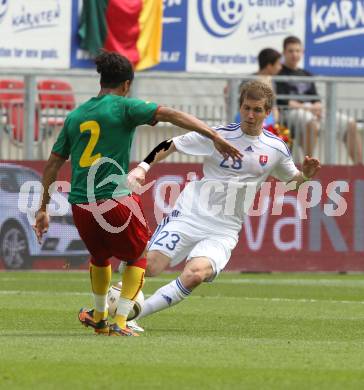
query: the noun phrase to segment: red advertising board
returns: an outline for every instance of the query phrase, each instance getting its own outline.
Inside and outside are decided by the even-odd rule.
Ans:
[[[270,194],[265,199],[269,206],[268,212],[260,216],[248,216],[242,227],[238,244],[234,251],[227,267],[230,270],[252,272],[281,271],[364,271],[364,167],[324,166],[317,177],[317,184],[321,184],[322,196],[319,203],[315,206],[307,209],[307,219],[302,219],[299,214],[298,209],[300,202],[295,191],[291,191],[284,195],[281,215],[272,215],[273,206],[277,206],[277,200],[274,196],[276,183],[272,183]],[[168,183],[176,182],[183,186],[187,179],[189,171],[201,175],[201,164],[160,164],[157,168],[151,171],[148,180],[155,179],[154,196],[149,192],[144,195],[144,206],[148,220],[154,229],[156,221],[155,215],[160,219],[160,211],[163,201],[169,201],[169,197],[175,198],[176,193],[172,194],[168,192]],[[338,210],[341,216],[331,216],[339,207],[343,210]],[[263,194],[257,194],[257,198]]]
[[[253,272],[288,271],[364,271],[364,167],[325,166],[321,170],[314,185],[320,196],[317,202],[310,200],[310,188],[307,197],[292,191],[280,196],[276,182],[270,182],[270,191],[262,191],[256,196],[255,208],[261,201],[268,210],[260,215],[251,215],[247,217],[240,234],[240,239],[226,270]],[[155,167],[148,175],[148,182],[155,180],[153,187],[142,195],[143,203],[146,216],[152,231],[167,212],[171,211],[174,202],[187,181],[200,177],[202,173],[201,164],[163,163]],[[44,165],[43,161],[22,162],[11,162],[31,168],[41,173]],[[59,176],[58,180],[69,180],[70,168],[66,164]],[[301,218],[303,214],[307,215],[306,219]]]

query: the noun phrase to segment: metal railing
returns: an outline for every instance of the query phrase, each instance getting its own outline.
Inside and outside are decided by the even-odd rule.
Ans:
[[[53,107],[39,102],[38,81],[42,79],[58,79],[67,80],[72,87],[76,106],[95,95],[98,89],[98,76],[94,71],[76,70],[67,71],[33,70],[16,71],[0,69],[0,79],[20,79],[24,81],[23,100],[4,103],[1,97],[6,93],[11,95],[11,91],[0,88],[0,159],[25,160],[46,159],[70,109],[60,106]],[[158,72],[136,73],[131,95],[147,100],[155,101],[160,104],[171,106],[196,115],[211,126],[231,122],[238,111],[238,98],[240,81],[257,77],[240,75],[168,73]],[[313,152],[324,164],[353,164],[350,149],[354,134],[358,142],[363,143],[364,97],[364,78],[303,77],[290,77],[290,81],[315,82],[324,107],[325,114],[322,119]],[[140,160],[161,140],[183,132],[168,124],[160,124],[154,128],[143,126],[138,129],[131,156],[135,160]],[[294,132],[293,155],[296,161],[300,161],[305,152],[305,146],[310,133],[306,131],[291,117],[291,122],[284,119],[285,124]],[[350,132],[341,130],[343,126],[338,119],[338,112],[350,119],[355,125],[355,129]],[[169,161],[182,162],[202,160],[198,158],[173,154]],[[289,107],[280,107],[281,118],[287,118],[290,111]],[[287,81],[287,76],[274,77],[274,81]],[[289,96],[304,101],[304,96]],[[363,162],[362,151],[361,156],[357,156],[357,161]],[[60,95],[70,93],[54,90]]]

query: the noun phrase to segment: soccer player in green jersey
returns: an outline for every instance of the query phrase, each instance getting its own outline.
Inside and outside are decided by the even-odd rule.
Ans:
[[[72,169],[71,190],[69,196],[75,223],[81,237],[90,253],[90,276],[95,305],[93,310],[81,309],[79,319],[83,325],[93,327],[96,333],[121,336],[132,336],[136,334],[127,328],[126,321],[135,299],[143,284],[146,265],[145,248],[150,236],[150,232],[142,214],[139,197],[131,193],[124,182],[128,169],[131,147],[136,127],[145,124],[153,125],[159,121],[168,122],[188,130],[193,130],[211,139],[219,152],[225,157],[240,158],[240,152],[200,120],[186,113],[141,100],[127,97],[134,75],[132,67],[128,59],[116,53],[102,52],[95,61],[100,80],[101,89],[98,95],[85,102],[69,114],[53,148],[43,174],[43,194],[40,208],[36,215],[34,230],[40,243],[49,226],[49,217],[46,210],[50,199],[50,187],[56,180],[58,171],[70,156]],[[127,266],[123,274],[121,294],[114,324],[109,325],[107,321],[107,294],[111,278],[111,267],[109,259],[113,256],[127,261]]]

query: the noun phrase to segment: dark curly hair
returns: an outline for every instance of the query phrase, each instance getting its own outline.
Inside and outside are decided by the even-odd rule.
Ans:
[[[100,78],[100,83],[102,87],[109,88],[116,88],[124,82],[128,80],[132,81],[134,77],[134,73],[132,65],[129,60],[125,57],[117,53],[113,52],[102,51],[95,59],[96,68],[101,77]]]
[[[271,110],[273,105],[274,98],[274,94],[272,88],[266,83],[259,80],[253,80],[243,84],[241,91],[240,98],[239,102],[241,106],[245,98],[254,100],[258,100],[265,99],[265,110]]]

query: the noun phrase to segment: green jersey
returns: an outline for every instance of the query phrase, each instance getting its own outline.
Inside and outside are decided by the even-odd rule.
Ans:
[[[137,99],[108,94],[92,98],[80,106],[69,114],[51,152],[66,158],[71,157],[72,174],[71,187],[69,202],[74,204],[81,203],[87,203],[98,200],[128,195],[130,192],[126,186],[125,179],[129,169],[130,151],[136,126],[144,124],[155,124],[154,116],[158,107],[155,103],[147,102]]]

